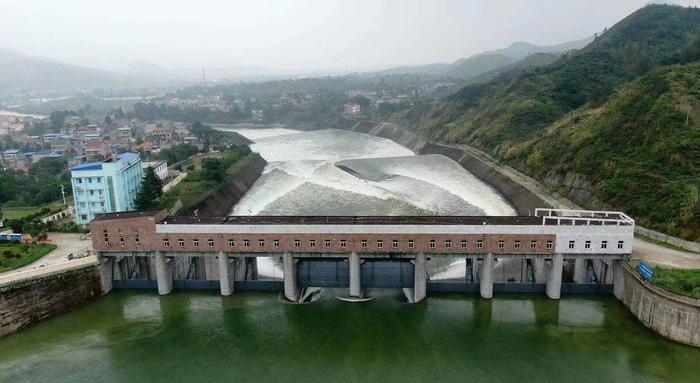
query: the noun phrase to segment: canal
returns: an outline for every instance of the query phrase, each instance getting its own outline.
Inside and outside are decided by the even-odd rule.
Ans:
[[[490,302],[471,295],[432,295],[424,302],[413,305],[400,302],[400,291],[378,290],[371,293],[378,298],[365,304],[348,304],[337,300],[329,290],[318,301],[305,305],[282,304],[276,293],[241,293],[225,298],[214,292],[177,292],[161,297],[154,292],[116,291],[90,304],[0,340],[0,382],[203,382],[226,381],[249,382],[431,382],[514,382],[537,381],[596,382],[644,381],[695,382],[700,374],[700,350],[669,342],[641,326],[618,301],[611,297],[565,297],[556,302],[540,296],[498,296]]]

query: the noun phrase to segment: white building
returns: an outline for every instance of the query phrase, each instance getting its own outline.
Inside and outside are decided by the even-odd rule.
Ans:
[[[144,171],[149,167],[154,168],[155,172],[159,179],[163,181],[167,178],[168,172],[167,161],[143,161],[142,164]]]

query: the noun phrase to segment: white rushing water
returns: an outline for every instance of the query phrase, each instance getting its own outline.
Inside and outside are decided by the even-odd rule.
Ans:
[[[280,128],[265,129],[231,129],[254,141],[251,148],[269,162],[263,174],[232,210],[233,215],[325,215],[515,215],[513,208],[489,186],[480,181],[449,158],[439,155],[417,155],[390,140],[360,133],[332,129],[304,132]]]

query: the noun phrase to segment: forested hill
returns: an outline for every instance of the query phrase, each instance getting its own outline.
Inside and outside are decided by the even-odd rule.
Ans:
[[[518,69],[497,75],[493,80],[465,87],[444,101],[396,117],[401,122],[420,130],[434,140],[469,144],[485,149],[527,173],[549,182],[585,206],[608,206],[628,210],[644,224],[689,238],[700,239],[698,192],[700,160],[695,151],[700,145],[697,118],[689,118],[686,125],[684,110],[697,110],[700,106],[696,60],[700,60],[700,9],[650,4],[619,22],[582,50],[565,55],[553,64],[529,70]]]

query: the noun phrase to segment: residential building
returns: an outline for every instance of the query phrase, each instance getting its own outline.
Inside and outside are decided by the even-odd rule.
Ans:
[[[86,224],[93,220],[96,216],[103,213],[135,210],[134,202],[137,194],[140,189],[143,175],[143,170],[140,157],[135,153],[127,152],[112,156],[107,160],[82,164],[71,168],[72,186],[78,224]]]
[[[263,110],[259,109],[253,109],[251,113],[252,120],[255,122],[263,122],[264,120],[264,115]]]
[[[16,149],[8,149],[3,152],[3,161],[5,167],[17,170],[21,170],[26,168],[24,160],[24,154]]]
[[[161,180],[165,180],[168,176],[168,172],[167,161],[143,161],[142,164],[143,168],[146,169],[150,167],[154,168],[156,174]]]
[[[344,114],[350,116],[355,116],[360,114],[361,112],[361,105],[352,103],[350,103],[344,105]]]

